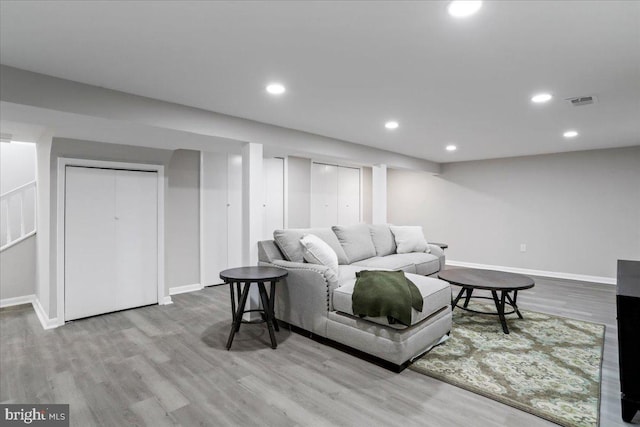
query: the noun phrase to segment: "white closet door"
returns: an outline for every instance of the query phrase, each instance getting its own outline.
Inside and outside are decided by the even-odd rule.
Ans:
[[[228,168],[227,219],[228,237],[227,241],[228,259],[227,268],[239,267],[243,265],[242,260],[242,217],[243,213],[242,208],[242,155],[228,155]]]
[[[65,321],[158,302],[157,287],[157,229],[158,213],[157,174],[153,172],[130,171],[67,166],[66,170],[65,211]]]
[[[336,224],[338,220],[337,193],[338,189],[338,167],[334,165],[328,165],[317,163],[312,163],[311,178],[311,202],[310,223],[311,227],[328,227]]]
[[[115,310],[152,304],[158,302],[157,278],[158,266],[158,239],[157,172],[150,172],[119,170],[114,170],[116,178],[115,185],[116,253],[116,258],[115,270],[117,275],[115,293],[116,301]]]
[[[338,167],[338,174],[337,197],[338,201],[337,216],[337,224],[344,225],[350,225],[360,223],[360,169],[345,167]]]
[[[115,288],[117,274],[115,270],[116,256],[115,187],[116,180],[113,170],[66,166],[65,217],[65,320],[71,320],[115,310],[116,302]]]
[[[262,239],[268,240],[273,238],[273,230],[284,228],[284,159],[280,158],[268,158],[263,160],[264,187],[265,186],[264,194],[263,213],[263,235]]]
[[[203,226],[202,235],[203,242],[202,273],[202,285],[207,286],[222,283],[218,273],[227,268],[228,260],[228,252],[227,243],[228,237],[227,212],[229,208],[227,204],[228,183],[228,158],[226,154],[212,153],[203,152],[202,159],[202,222]]]

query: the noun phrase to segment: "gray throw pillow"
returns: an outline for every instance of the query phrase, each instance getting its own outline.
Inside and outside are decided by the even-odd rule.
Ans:
[[[305,235],[310,234],[316,235],[331,247],[336,253],[338,259],[338,263],[342,265],[349,263],[346,255],[336,236],[330,228],[310,228],[308,229],[285,229],[275,230],[273,234],[275,242],[287,260],[300,263],[304,262],[303,247],[299,240]]]
[[[396,244],[394,236],[391,231],[390,226],[386,224],[369,225],[372,240],[376,251],[377,256],[385,256],[397,253],[396,252]]]
[[[367,223],[347,226],[333,226],[332,229],[345,252],[349,264],[358,261],[376,256],[376,250],[373,243]]]

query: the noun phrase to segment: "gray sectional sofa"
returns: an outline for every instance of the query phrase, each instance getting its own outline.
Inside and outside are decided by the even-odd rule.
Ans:
[[[430,244],[424,252],[396,253],[396,242],[389,225],[359,225],[327,228],[275,230],[273,240],[259,242],[259,264],[279,267],[288,270],[288,277],[277,285],[275,295],[275,312],[276,318],[317,336],[323,337],[369,354],[401,368],[439,342],[451,330],[451,290],[448,283],[433,277],[425,277],[439,271],[444,266],[445,258],[443,250]],[[353,315],[351,299],[358,271],[375,269],[403,270],[408,278],[417,286],[423,297],[423,312],[412,309],[412,325],[389,324],[386,317],[361,317]],[[300,238],[309,234],[317,236],[330,246],[336,253],[339,265],[337,271],[329,266],[305,262]]]

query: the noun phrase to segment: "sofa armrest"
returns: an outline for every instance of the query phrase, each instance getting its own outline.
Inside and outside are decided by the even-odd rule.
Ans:
[[[330,293],[338,285],[338,278],[334,271],[325,266],[307,263],[300,263],[283,260],[275,260],[270,263],[260,262],[260,265],[279,267],[288,270],[288,276],[278,283],[275,294],[275,310],[276,318],[322,336],[326,336],[327,315],[329,308]]]
[[[430,253],[435,256],[439,258],[440,264],[440,270],[443,270],[446,262],[445,253],[443,249],[437,245],[429,244]]]

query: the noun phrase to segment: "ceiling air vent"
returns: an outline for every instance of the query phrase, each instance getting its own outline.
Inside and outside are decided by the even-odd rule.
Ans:
[[[597,101],[596,100],[595,96],[582,96],[580,97],[575,97],[566,99],[571,105],[575,107],[593,104]]]

